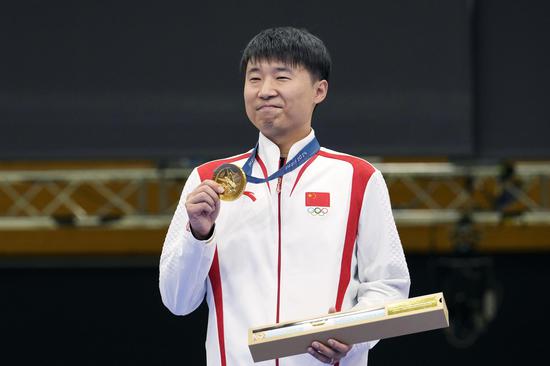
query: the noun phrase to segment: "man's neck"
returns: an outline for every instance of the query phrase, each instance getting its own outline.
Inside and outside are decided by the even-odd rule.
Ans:
[[[311,127],[306,131],[308,132],[303,132],[290,137],[285,139],[281,139],[280,141],[276,141],[272,140],[279,148],[280,152],[280,156],[283,158],[286,158],[292,146],[297,142],[303,139],[308,136],[311,131]]]

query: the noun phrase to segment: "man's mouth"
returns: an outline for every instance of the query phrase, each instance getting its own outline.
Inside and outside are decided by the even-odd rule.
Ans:
[[[277,105],[269,104],[264,104],[257,107],[256,110],[269,109],[276,108],[280,109],[281,107]]]

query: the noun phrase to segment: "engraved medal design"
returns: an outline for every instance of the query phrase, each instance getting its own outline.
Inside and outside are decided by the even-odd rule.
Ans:
[[[220,195],[220,199],[226,201],[232,201],[238,199],[242,194],[247,184],[246,176],[243,170],[239,167],[233,164],[223,164],[214,171],[213,180],[224,188],[224,192]]]

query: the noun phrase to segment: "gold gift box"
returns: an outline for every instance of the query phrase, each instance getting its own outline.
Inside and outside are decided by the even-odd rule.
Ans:
[[[330,338],[335,339],[347,344],[353,344],[443,328],[449,326],[448,312],[442,292],[429,295],[421,296],[408,299],[389,302],[382,306],[374,308],[335,313],[313,318],[258,327],[249,329],[248,340],[249,347],[253,360],[257,362],[304,353],[314,340],[326,343]]]

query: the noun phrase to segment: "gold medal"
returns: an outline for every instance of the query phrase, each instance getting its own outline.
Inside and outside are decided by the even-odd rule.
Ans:
[[[244,191],[247,182],[245,173],[241,168],[233,164],[223,164],[214,171],[213,180],[224,188],[224,192],[220,196],[220,200],[231,201],[238,199]]]

